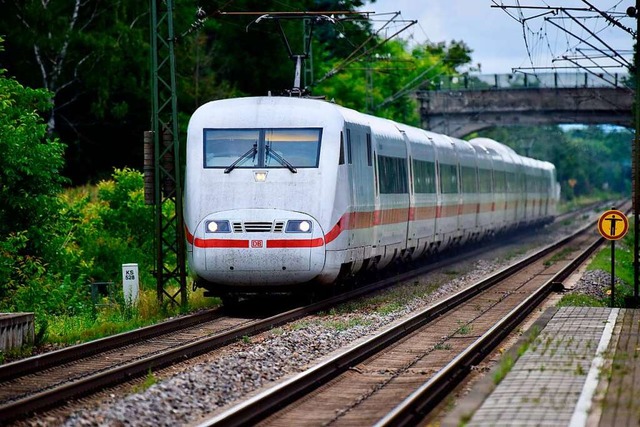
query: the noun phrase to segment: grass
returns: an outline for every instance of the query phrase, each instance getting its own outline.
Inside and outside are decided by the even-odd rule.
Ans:
[[[557,304],[558,307],[566,307],[570,306],[581,307],[605,307],[609,305],[608,301],[603,301],[603,300],[592,296],[580,294],[569,294],[562,297],[560,301]]]
[[[548,267],[563,259],[565,259],[566,256],[575,251],[575,248],[569,247],[568,247],[555,254],[548,259],[544,261],[543,266]]]
[[[114,299],[104,299],[98,304],[93,312],[84,313],[74,316],[51,316],[47,318],[45,343],[51,343],[67,345],[85,342],[155,324],[167,318],[187,312],[195,311],[199,309],[213,307],[220,304],[219,299],[204,297],[202,290],[190,293],[187,308],[177,307],[166,302],[158,303],[155,290],[141,290],[139,302],[136,308],[125,307]]]
[[[625,237],[615,243],[615,273],[616,279],[614,301],[616,307],[625,307],[625,298],[633,295],[633,284],[634,280],[633,261],[633,245],[634,223],[630,221],[629,231]],[[557,305],[561,307],[566,306],[599,307],[608,307],[611,303],[611,297],[607,295],[603,298],[598,298],[590,296],[574,294],[568,294],[563,296]],[[602,250],[599,251],[587,268],[587,270],[601,270],[611,273],[611,244],[607,243]]]
[[[458,323],[458,327],[457,332],[461,335],[467,335],[471,333],[473,329],[473,326],[465,323],[465,322],[459,320],[457,323]]]
[[[159,381],[151,370],[149,370],[142,384],[137,385],[132,388],[132,392],[135,393],[140,393],[146,390]]]
[[[376,309],[376,312],[382,315],[387,315],[394,312],[402,310],[404,308],[404,304],[402,302],[396,301],[392,301],[383,304]]]
[[[452,348],[451,344],[447,343],[438,343],[434,348],[437,350],[449,350]]]
[[[600,193],[587,196],[582,196],[573,198],[572,200],[563,202],[558,205],[558,213],[565,213],[571,211],[576,210],[594,203],[603,201],[608,200],[612,197],[611,194]]]
[[[345,320],[335,320],[323,322],[323,325],[328,328],[337,330],[338,331],[342,331],[346,330],[351,329],[358,326],[366,326],[372,323],[369,321],[355,317]]]
[[[536,324],[530,330],[529,334],[522,344],[518,348],[516,353],[517,357],[515,359],[511,353],[504,354],[501,359],[499,364],[494,372],[493,379],[494,384],[497,385],[503,380],[513,367],[517,358],[521,357],[533,344],[539,341],[538,338],[540,334],[541,330]]]
[[[501,358],[500,362],[495,371],[493,377],[493,381],[495,385],[498,385],[506,376],[510,372],[514,365],[515,361],[512,355],[506,354]]]

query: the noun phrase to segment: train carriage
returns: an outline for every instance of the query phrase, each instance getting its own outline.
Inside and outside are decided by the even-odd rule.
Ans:
[[[553,165],[520,157],[502,144],[483,138],[463,141],[361,113],[322,100],[284,97],[253,97],[209,102],[195,111],[188,127],[184,211],[189,264],[197,278],[196,285],[206,288],[211,295],[219,295],[306,290],[311,284],[331,285],[342,276],[351,276],[367,269],[382,268],[395,261],[426,255],[451,245],[477,239],[516,226],[551,220],[558,194]]]

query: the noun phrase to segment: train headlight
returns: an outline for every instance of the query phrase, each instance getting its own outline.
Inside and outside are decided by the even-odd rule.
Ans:
[[[289,220],[286,227],[285,231],[288,233],[308,233],[312,231],[312,223],[307,220]]]
[[[206,221],[205,226],[206,232],[213,233],[230,233],[231,231],[230,224],[228,220],[214,220],[212,221]]]
[[[254,178],[256,182],[265,182],[267,177],[267,171],[257,171],[255,172],[254,173]]]

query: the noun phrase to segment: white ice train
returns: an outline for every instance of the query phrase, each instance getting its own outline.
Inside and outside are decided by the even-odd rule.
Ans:
[[[374,268],[382,269],[394,260],[416,258],[508,230],[549,222],[554,216],[559,193],[554,164],[523,157],[498,142],[483,137],[465,141],[361,113],[322,100],[266,96],[212,101],[198,108],[189,121],[184,209],[189,264],[197,278],[196,285],[205,288],[209,295],[232,296],[246,293],[303,290],[313,284],[331,285],[339,278]]]

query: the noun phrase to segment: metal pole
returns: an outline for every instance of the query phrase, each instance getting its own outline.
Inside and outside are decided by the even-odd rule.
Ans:
[[[154,150],[155,198],[155,229],[157,298],[161,302],[165,295],[178,305],[178,294],[184,307],[187,303],[184,228],[182,212],[182,182],[180,157],[178,116],[177,112],[175,42],[173,23],[174,0],[150,0],[151,18],[151,51],[152,127]],[[178,289],[170,288],[170,283]]]
[[[610,306],[613,308],[615,305],[615,249],[615,240],[611,240],[611,299]],[[611,235],[615,234],[615,229],[612,224],[612,230]]]
[[[637,26],[635,53],[634,51],[635,99],[634,111],[635,123],[634,149],[633,151],[635,167],[633,171],[634,187],[633,201],[634,221],[634,297],[633,306],[638,306],[639,298],[639,284],[640,272],[639,259],[640,217],[639,213],[640,209],[640,171],[638,170],[640,166],[640,68],[640,50],[638,44],[638,35],[640,32],[640,19],[639,15],[640,7],[640,0],[636,0],[636,8],[635,15]]]

